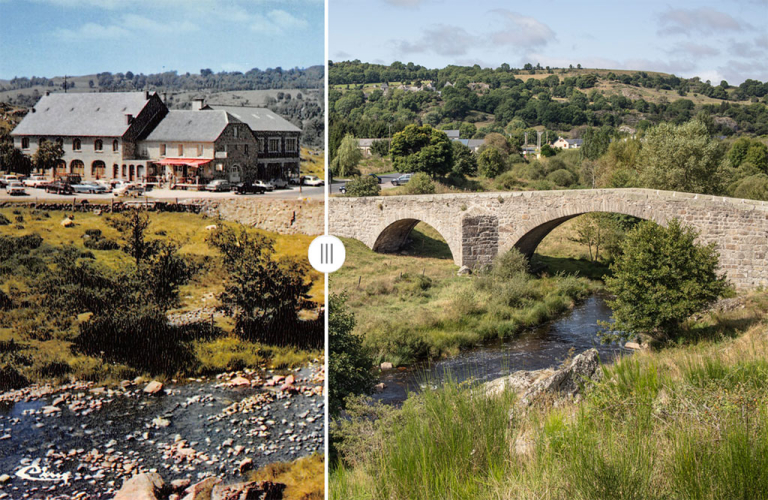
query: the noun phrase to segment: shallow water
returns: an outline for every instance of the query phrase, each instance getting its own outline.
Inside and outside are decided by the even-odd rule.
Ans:
[[[404,370],[395,370],[383,372],[379,380],[387,386],[382,392],[375,394],[374,398],[385,403],[398,404],[405,400],[409,392],[419,392],[427,382],[434,386],[440,385],[448,377],[459,383],[473,378],[478,381],[489,381],[509,374],[518,370],[534,370],[556,366],[568,357],[571,350],[577,354],[593,347],[597,349],[603,362],[610,361],[624,350],[619,345],[601,345],[597,335],[600,330],[597,321],[609,321],[611,310],[602,296],[594,295],[578,305],[565,316],[547,323],[537,328],[525,331],[512,338],[487,342],[477,348],[464,351],[457,356],[437,361],[421,363]]]
[[[11,498],[70,498],[77,493],[83,494],[82,498],[111,498],[127,476],[136,471],[157,471],[167,483],[174,479],[190,478],[193,483],[207,476],[216,475],[228,482],[242,480],[236,465],[246,457],[253,459],[255,468],[277,461],[288,461],[323,450],[323,417],[325,409],[322,395],[288,394],[270,387],[227,387],[222,380],[208,379],[203,381],[168,386],[164,395],[150,396],[142,392],[143,385],[125,392],[118,390],[97,395],[86,389],[57,392],[38,399],[29,398],[18,402],[0,402],[0,475],[7,474],[12,478],[0,491],[9,494]],[[61,411],[52,415],[44,415],[41,410],[65,393],[88,404],[99,402],[92,412],[72,411],[67,404],[59,404]],[[247,413],[224,411],[230,405],[262,393],[266,399]],[[169,456],[168,451],[181,442],[196,453],[194,459],[179,459],[179,455]],[[136,464],[129,470],[108,467],[112,462]],[[297,378],[312,377],[312,370],[305,368],[294,373]],[[96,460],[88,460],[90,450],[97,450],[102,457]],[[167,421],[167,427],[155,425],[157,416]],[[40,468],[52,475],[41,479]],[[319,385],[305,380],[302,385],[311,387]],[[235,455],[237,445],[244,448]],[[267,429],[258,435],[263,424]],[[67,481],[60,480],[67,473]]]

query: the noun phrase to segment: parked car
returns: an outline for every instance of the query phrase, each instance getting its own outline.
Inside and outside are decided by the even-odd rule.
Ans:
[[[405,174],[400,176],[397,178],[392,180],[391,183],[396,186],[398,186],[406,184],[410,181],[413,174],[408,173],[410,174]]]
[[[21,180],[19,176],[14,174],[7,174],[0,177],[0,187],[5,187],[12,182],[20,182],[20,179]]]
[[[289,187],[289,185],[288,181],[282,178],[276,178],[269,182],[276,188],[285,189]]]
[[[266,191],[270,191],[268,192],[274,191],[275,187],[275,185],[268,181],[258,180],[254,182],[254,185],[262,187]]]
[[[305,177],[303,182],[305,185],[312,186],[322,186],[324,185],[324,181],[320,178],[316,176],[310,175]]]
[[[264,194],[266,190],[265,188],[261,186],[254,183],[239,183],[233,187],[233,192],[237,194]]]
[[[212,181],[205,186],[205,190],[213,192],[226,191],[230,191],[232,187],[228,181],[224,179],[217,179]]]
[[[12,195],[26,195],[25,186],[21,182],[17,181],[10,181],[6,186],[6,190],[7,194]]]
[[[301,185],[303,180],[303,176],[291,176],[288,181],[290,185]]]
[[[373,173],[371,173],[367,175],[371,177],[374,177],[372,178],[376,179],[377,183],[380,184],[382,183],[382,178],[377,175]]]
[[[44,175],[33,175],[23,181],[23,184],[28,187],[32,187],[34,188],[41,187],[48,182]]]
[[[347,190],[346,185],[346,183],[339,188],[339,192],[343,194],[346,194]]]
[[[121,197],[138,197],[143,195],[145,191],[141,185],[133,183],[125,184],[118,187],[113,190],[113,195]]]
[[[72,185],[72,188],[75,193],[102,194],[108,193],[112,190],[101,184],[91,181],[86,181],[78,184]]]
[[[73,194],[74,192],[71,184],[63,180],[59,179],[46,184],[44,186],[46,193],[67,194]]]

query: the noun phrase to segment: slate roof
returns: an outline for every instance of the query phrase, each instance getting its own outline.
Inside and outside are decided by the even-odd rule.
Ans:
[[[444,130],[444,131],[447,135],[449,139],[458,139],[460,136],[460,131],[458,130]]]
[[[218,138],[229,123],[243,123],[238,119],[223,110],[212,111],[170,110],[164,118],[144,140],[149,141],[190,142],[213,142]]]
[[[148,102],[144,92],[116,93],[54,93],[43,96],[24,118],[11,134],[15,136],[31,135],[52,136],[86,136],[121,137],[129,127],[125,115],[130,114],[137,117]]]
[[[580,146],[583,144],[583,140],[581,139],[566,139],[566,142],[570,145],[576,145]]]
[[[267,131],[292,132],[301,132],[301,129],[297,127],[287,120],[277,114],[266,108],[235,106],[228,106],[208,105],[202,111],[219,110],[223,110],[247,124],[254,132]]]

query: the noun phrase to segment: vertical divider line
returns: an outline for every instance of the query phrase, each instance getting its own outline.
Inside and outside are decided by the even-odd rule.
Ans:
[[[329,115],[328,111],[329,101],[329,82],[328,71],[329,49],[329,0],[324,0],[324,7],[324,78],[324,171],[325,175],[324,190],[324,211],[325,235],[329,235],[329,196],[330,192],[329,171]],[[329,491],[329,410],[328,402],[329,390],[329,297],[329,288],[328,273],[324,273],[325,304],[324,311],[324,367],[325,371],[324,386],[324,453],[325,499],[330,498]]]

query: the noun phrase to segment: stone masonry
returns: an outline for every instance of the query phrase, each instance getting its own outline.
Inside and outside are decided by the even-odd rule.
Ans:
[[[768,285],[768,202],[643,189],[602,189],[596,190],[542,191],[349,198],[329,198],[330,234],[357,239],[376,251],[394,251],[407,240],[408,234],[420,220],[437,230],[447,242],[456,264],[474,268],[490,261],[494,255],[515,247],[530,257],[543,238],[557,226],[578,215],[593,212],[605,212],[625,214],[665,225],[673,218],[698,229],[701,243],[715,242],[720,253],[721,268],[736,287],[742,289]]]

